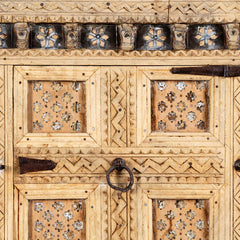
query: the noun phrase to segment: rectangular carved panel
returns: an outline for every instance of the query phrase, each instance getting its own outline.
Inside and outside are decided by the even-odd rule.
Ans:
[[[154,240],[164,240],[175,239],[182,240],[184,239],[189,240],[193,239],[200,240],[209,240],[209,204],[207,200],[161,200],[153,199],[153,230]]]
[[[86,204],[85,200],[79,199],[74,200],[36,200],[30,201],[29,221],[30,237],[29,239],[36,239],[41,240],[52,239],[61,240],[59,239],[74,240],[82,240],[86,239]]]
[[[29,95],[28,104],[29,120],[28,124],[29,132],[38,133],[51,133],[68,132],[66,133],[86,132],[86,90],[85,83],[83,82],[63,81],[59,82],[47,81],[29,81],[28,93]]]
[[[174,132],[178,131],[183,132],[204,132],[208,130],[209,121],[208,117],[209,113],[209,106],[208,108],[209,100],[209,81],[179,81],[170,80],[166,81],[152,81],[152,115],[151,119],[152,123],[152,131],[167,132]]]

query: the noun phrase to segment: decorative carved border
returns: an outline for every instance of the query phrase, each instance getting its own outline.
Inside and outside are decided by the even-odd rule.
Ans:
[[[0,164],[4,164],[5,152],[5,101],[5,97],[4,90],[5,92],[4,72],[4,67],[2,66],[0,66]],[[4,198],[5,200],[4,193],[4,172],[2,169],[0,172],[0,239],[3,240],[4,240],[4,234],[5,208],[5,203]]]
[[[21,239],[25,239],[28,234],[28,216],[29,200],[47,199],[86,199],[86,232],[87,240],[96,239],[98,238],[106,240],[107,238],[107,223],[106,216],[108,215],[107,202],[107,186],[101,186],[98,184],[69,184],[65,185],[53,184],[39,184],[36,190],[36,185],[32,184],[16,184],[15,195],[16,199],[15,206],[16,215],[15,220],[18,227],[15,231],[15,238],[17,235]]]
[[[143,23],[182,22],[187,22],[189,23],[196,22],[200,23],[205,22],[214,22],[218,23],[227,22],[236,22],[240,20],[240,10],[238,0],[226,1],[221,1],[217,0],[213,1],[201,1],[197,0],[189,2],[190,1],[180,1],[174,0],[142,1],[138,0],[133,2],[125,0],[121,1],[112,0],[108,1],[90,1],[92,2],[82,1],[77,2],[71,1],[34,1],[30,2],[25,0],[13,1],[0,1],[0,22],[59,22],[63,23],[68,22],[80,22],[84,23],[93,22],[100,23],[104,22],[109,23],[134,23],[139,22]]]

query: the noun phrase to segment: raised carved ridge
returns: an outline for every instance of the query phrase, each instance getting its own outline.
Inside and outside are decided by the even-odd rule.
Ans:
[[[5,121],[4,117],[5,119],[4,113],[5,115],[4,98],[4,81],[3,77],[4,75],[4,71],[3,67],[0,67],[0,164],[4,164],[5,146],[5,142],[4,144],[5,138]],[[1,169],[0,174],[0,239],[3,240],[4,240],[4,195],[4,173]]]

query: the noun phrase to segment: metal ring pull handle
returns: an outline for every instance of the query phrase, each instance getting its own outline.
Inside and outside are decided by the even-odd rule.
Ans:
[[[120,158],[116,158],[112,163],[112,165],[108,171],[107,172],[107,176],[106,174],[107,181],[110,187],[114,189],[122,192],[126,192],[131,189],[132,186],[134,182],[134,179],[132,171],[126,166],[125,161],[124,159]],[[115,170],[117,170],[119,172],[123,170],[124,169],[128,172],[130,177],[130,181],[127,187],[125,188],[121,188],[113,185],[110,180],[110,174]]]

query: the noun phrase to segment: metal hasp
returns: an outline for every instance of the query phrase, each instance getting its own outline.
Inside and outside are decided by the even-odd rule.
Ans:
[[[126,166],[125,161],[124,159],[120,158],[116,158],[112,163],[112,165],[108,171],[107,172],[107,176],[106,174],[107,181],[110,187],[114,189],[122,192],[126,192],[130,190],[134,182],[134,179],[132,171]],[[119,172],[123,170],[124,169],[129,173],[130,179],[128,186],[125,188],[121,188],[113,185],[110,180],[110,174],[115,170],[117,170]]]
[[[187,67],[171,68],[171,73],[176,74],[184,74],[197,75],[214,76],[233,77],[235,77],[240,76],[240,66],[236,66],[220,65],[205,65],[207,66],[197,67]]]
[[[24,174],[30,172],[35,172],[47,170],[53,170],[56,166],[57,164],[51,160],[43,160],[27,158],[23,157],[18,157],[20,169],[20,174]]]
[[[234,163],[234,167],[236,171],[240,172],[240,159],[236,160]]]

